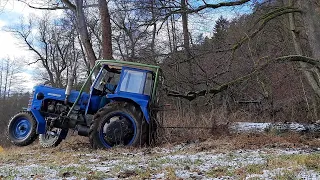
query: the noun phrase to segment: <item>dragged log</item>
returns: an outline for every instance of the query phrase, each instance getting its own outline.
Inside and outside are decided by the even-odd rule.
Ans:
[[[306,133],[320,133],[320,122],[314,123],[313,124],[301,123],[290,122],[286,123],[262,123],[242,122],[234,122],[236,123],[231,123],[228,128],[229,128],[230,132],[237,133],[259,133],[268,132],[281,133],[288,132],[293,131],[291,132]]]

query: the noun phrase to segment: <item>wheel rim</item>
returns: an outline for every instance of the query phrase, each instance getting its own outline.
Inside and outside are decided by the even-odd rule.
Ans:
[[[11,127],[13,137],[20,140],[24,139],[28,136],[31,131],[31,125],[30,121],[26,118],[20,118],[16,120],[13,125],[12,128]]]
[[[121,145],[130,146],[133,142],[136,136],[136,124],[132,117],[124,113],[117,112],[112,114],[105,118],[105,119],[101,126],[99,133],[99,137],[102,143],[105,147],[112,147],[116,145]]]
[[[62,130],[58,128],[55,128],[51,129],[51,131],[45,131],[47,132],[43,135],[42,140],[48,143],[53,142],[54,142],[59,138],[61,131]],[[50,133],[55,133],[55,135],[54,135]]]

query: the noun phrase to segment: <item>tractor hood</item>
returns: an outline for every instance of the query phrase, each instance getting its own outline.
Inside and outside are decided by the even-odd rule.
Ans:
[[[33,88],[33,97],[31,105],[32,106],[28,108],[39,110],[41,106],[43,100],[49,99],[53,99],[59,101],[64,101],[66,97],[65,93],[65,89],[50,87],[51,86],[38,85]],[[70,95],[68,98],[68,102],[70,103],[74,103],[79,94],[79,91],[71,91]],[[81,104],[85,104],[82,102],[87,102],[89,98],[89,95],[86,93],[82,93],[81,97],[78,103],[79,105]]]

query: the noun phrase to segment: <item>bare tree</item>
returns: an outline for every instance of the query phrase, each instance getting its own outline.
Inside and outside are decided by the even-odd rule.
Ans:
[[[19,28],[11,28],[10,31],[16,34],[18,38],[22,40],[27,47],[36,54],[38,59],[32,63],[40,62],[43,68],[45,68],[46,72],[43,77],[50,85],[58,87],[63,87],[65,84],[64,80],[66,79],[63,74],[67,70],[69,65],[74,63],[79,57],[79,50],[77,50],[75,46],[76,36],[77,35],[70,25],[69,22],[61,20],[61,25],[56,25],[51,22],[49,16],[45,16],[37,21],[29,20],[28,26],[22,23]],[[32,29],[35,28],[39,30],[39,34],[32,34]]]
[[[1,64],[0,87],[0,98],[4,101],[9,97],[11,96],[12,92],[13,86],[17,85],[18,81],[18,79],[16,79],[16,74],[20,72],[21,71],[19,71],[21,67],[16,60],[8,58],[1,60]]]
[[[102,58],[105,59],[113,59],[112,53],[113,55],[112,48],[112,37],[110,17],[108,6],[106,0],[98,0],[99,9],[100,15],[102,38]]]

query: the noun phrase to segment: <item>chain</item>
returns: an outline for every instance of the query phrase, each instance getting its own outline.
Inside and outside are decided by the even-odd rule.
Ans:
[[[189,127],[175,126],[167,126],[165,127],[160,127],[158,128],[169,129],[212,129],[212,127],[195,127],[197,126],[193,127]]]

